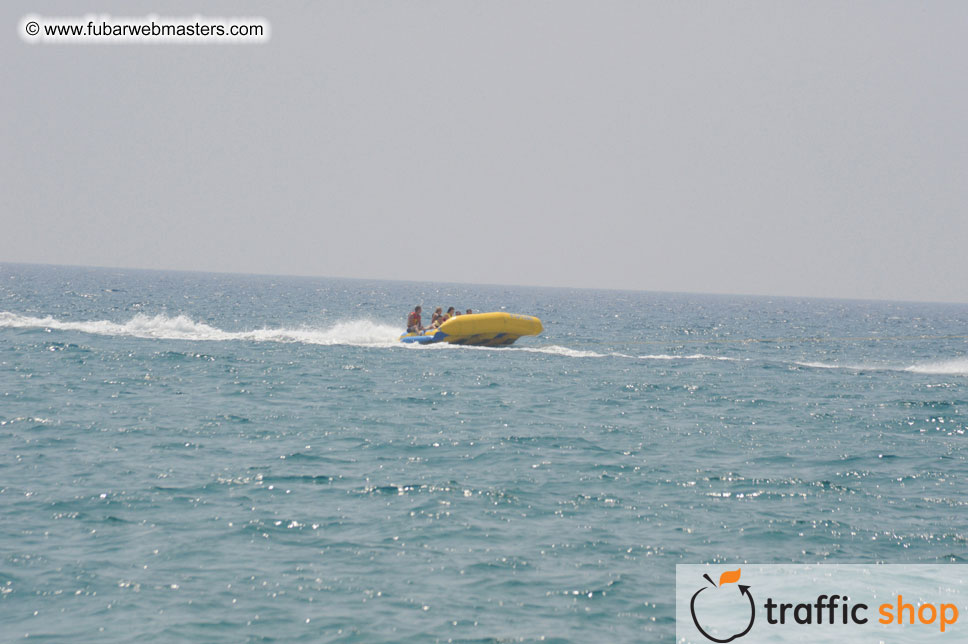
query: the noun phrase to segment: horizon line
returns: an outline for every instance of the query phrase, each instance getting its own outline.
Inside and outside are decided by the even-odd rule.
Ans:
[[[109,270],[220,275],[231,275],[272,278],[276,277],[310,279],[336,279],[362,281],[381,281],[397,283],[416,283],[446,285],[532,288],[662,294],[667,295],[684,295],[726,297],[775,298],[827,301],[860,302],[870,302],[912,304],[966,305],[968,302],[956,301],[916,300],[831,296],[815,296],[753,293],[694,291],[682,291],[605,287],[548,285],[515,283],[436,281],[390,278],[359,277],[297,273],[269,273],[169,268],[151,268],[127,266],[118,266],[0,261],[0,265]]]

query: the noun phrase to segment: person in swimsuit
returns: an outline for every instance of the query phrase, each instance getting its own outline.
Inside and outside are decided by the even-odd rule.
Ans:
[[[441,322],[440,318],[442,317],[442,307],[437,307],[432,316],[431,325],[438,328]]]
[[[421,324],[421,315],[422,307],[418,305],[414,309],[408,316],[407,321],[407,333],[418,333],[424,330],[424,328]]]

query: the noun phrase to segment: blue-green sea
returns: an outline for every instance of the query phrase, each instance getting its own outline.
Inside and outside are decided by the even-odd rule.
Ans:
[[[968,560],[968,305],[700,295],[53,267],[0,264],[0,641],[57,642],[673,642],[675,564],[710,562],[964,563]],[[400,345],[406,315],[416,304],[537,315],[546,330],[507,349]]]

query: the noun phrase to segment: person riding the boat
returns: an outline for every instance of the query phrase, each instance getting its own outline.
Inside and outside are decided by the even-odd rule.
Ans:
[[[431,326],[438,327],[440,323],[440,319],[442,316],[442,307],[437,307],[433,313],[431,321]]]
[[[472,309],[468,308],[465,314],[469,315],[472,314]]]
[[[442,324],[448,320],[454,317],[454,311],[455,311],[454,307],[449,307],[447,311],[444,315],[439,318],[439,323]]]
[[[407,333],[417,333],[424,330],[424,328],[421,324],[421,315],[422,307],[418,305],[414,309],[408,316],[407,321]]]

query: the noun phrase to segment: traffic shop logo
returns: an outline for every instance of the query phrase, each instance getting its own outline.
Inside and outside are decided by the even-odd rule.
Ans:
[[[692,596],[690,602],[690,612],[694,625],[707,640],[721,644],[730,642],[744,636],[752,629],[755,619],[755,603],[748,585],[737,584],[741,576],[741,568],[733,571],[725,571],[720,576],[718,586],[706,573],[702,577],[709,583],[699,588]],[[733,615],[745,616],[748,612],[748,620],[741,619],[738,631],[731,635],[721,638],[710,634],[709,623],[696,615],[702,614],[704,610],[710,610],[714,603],[718,609],[728,605]]]
[[[795,639],[782,641],[801,641],[807,630],[816,640],[837,641],[828,638],[835,637],[841,641],[852,641],[867,629],[874,628],[887,635],[887,630],[935,628],[939,635],[950,635],[960,616],[957,601],[953,596],[937,602],[931,600],[941,598],[915,592],[915,588],[891,584],[881,592],[861,592],[862,601],[853,600],[847,594],[831,592],[832,588],[815,588],[822,591],[815,596],[788,601],[777,598],[786,594],[780,589],[790,583],[788,578],[774,578],[759,579],[767,597],[761,603],[761,625],[757,630],[774,638],[787,635]],[[701,576],[705,582],[690,596],[689,609],[693,625],[706,641],[725,644],[744,637],[750,633],[756,621],[757,609],[750,585],[739,584],[742,569],[722,571],[717,584],[707,573]],[[800,593],[811,587],[811,580],[804,579],[797,589]],[[964,642],[963,634],[953,636]],[[870,601],[880,597],[882,603]]]

